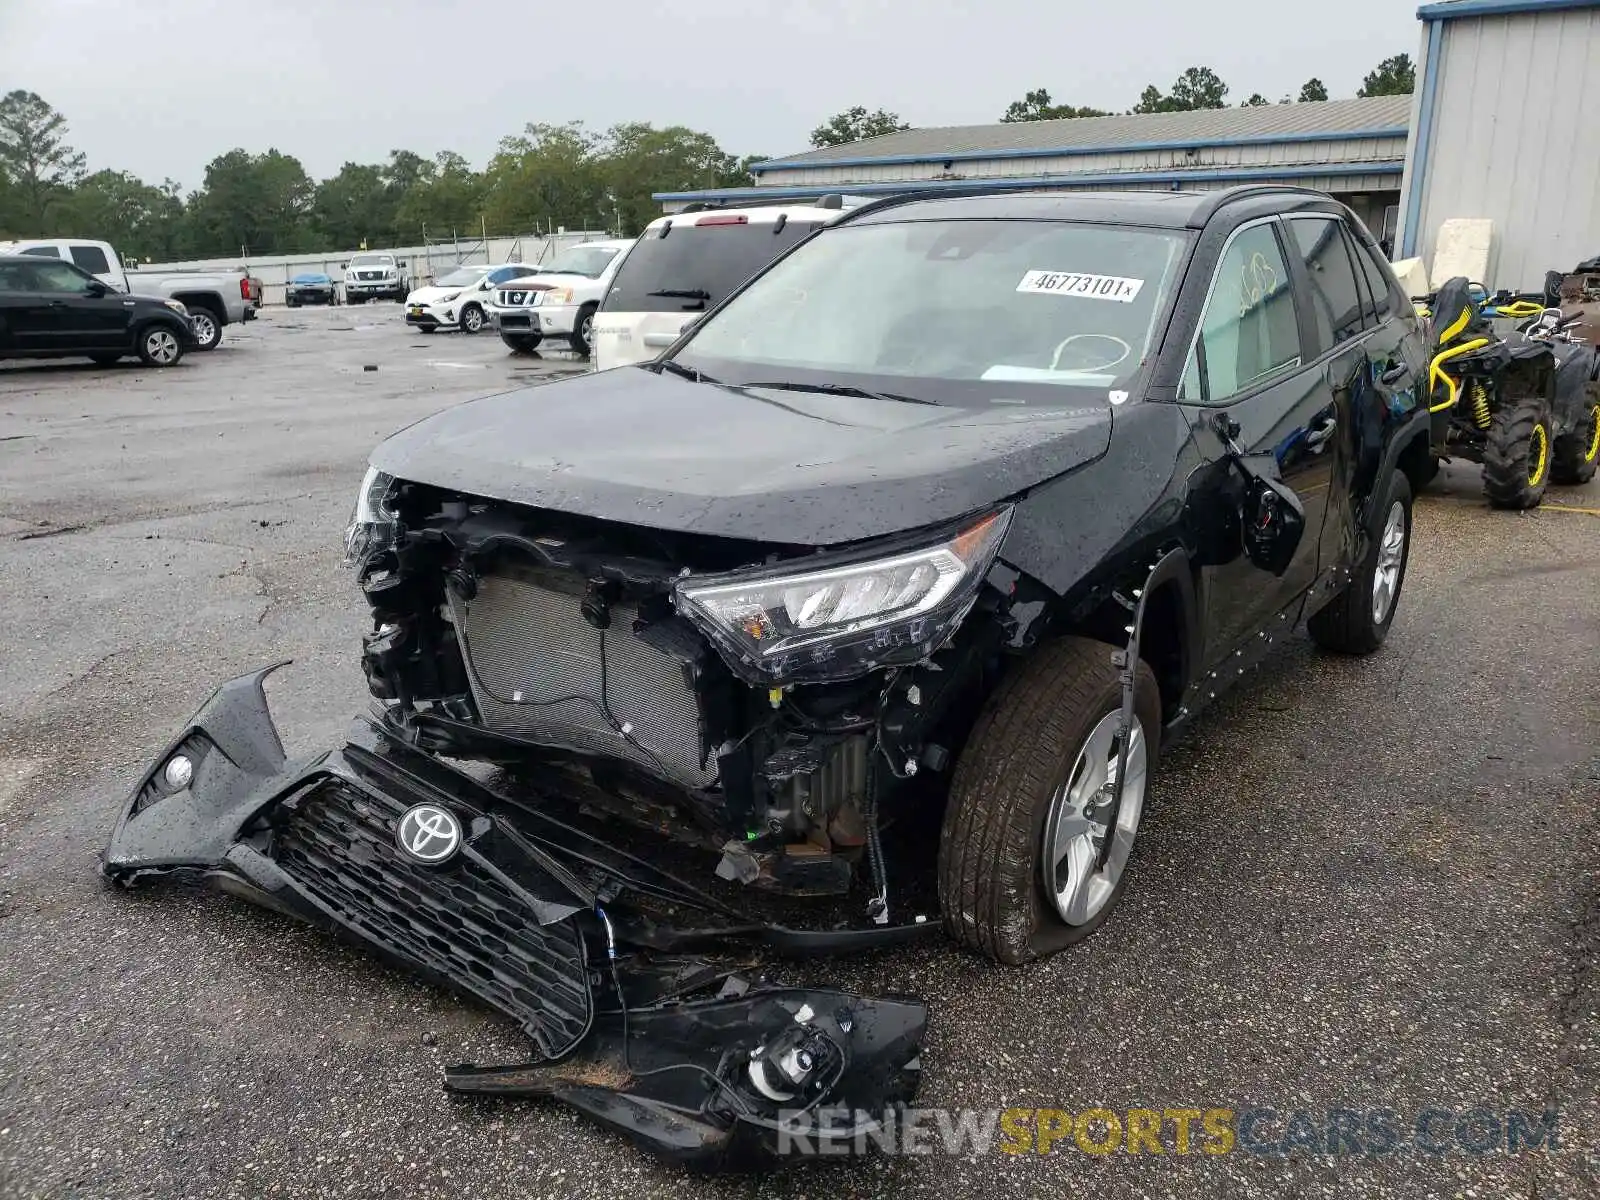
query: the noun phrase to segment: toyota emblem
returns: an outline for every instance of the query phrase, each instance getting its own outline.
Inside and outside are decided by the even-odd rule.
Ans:
[[[438,865],[450,859],[459,849],[462,839],[462,828],[458,819],[447,810],[433,804],[420,804],[409,809],[401,816],[396,832],[396,843],[402,853],[417,862],[429,865]]]

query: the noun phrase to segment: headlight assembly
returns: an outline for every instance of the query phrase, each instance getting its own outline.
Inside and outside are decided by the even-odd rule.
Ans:
[[[457,291],[438,298],[434,303],[449,303],[455,301],[462,293]]]
[[[532,303],[542,305],[563,305],[571,303],[573,295],[572,288],[555,288],[536,292],[532,299]]]
[[[362,481],[344,540],[345,550],[342,565],[349,567],[359,566],[373,554],[393,547],[398,539],[400,528],[397,511],[392,507],[392,495],[396,480],[388,474],[369,466]]]
[[[1011,514],[1008,509],[989,515],[941,542],[873,559],[805,569],[746,571],[681,580],[674,593],[676,607],[711,637],[736,673],[757,683],[845,678],[885,665],[915,661],[941,646],[964,618],[1003,539]]]
[[[188,316],[188,311],[187,306],[177,300],[169,299],[164,301],[164,305],[181,315]]]

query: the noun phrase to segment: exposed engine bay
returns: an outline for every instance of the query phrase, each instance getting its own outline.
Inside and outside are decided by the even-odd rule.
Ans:
[[[1019,577],[993,560],[1008,513],[954,527],[930,551],[928,531],[898,559],[892,541],[847,556],[628,526],[486,501],[372,475],[362,494],[379,492],[351,530],[348,559],[373,610],[374,631],[365,639],[362,666],[395,734],[431,752],[504,764],[563,766],[585,804],[713,853],[721,878],[795,895],[843,895],[856,884],[870,888],[866,912],[878,924],[891,919],[880,830],[910,803],[937,811],[937,790],[916,782],[944,771],[1006,642],[1019,634],[1010,612]],[[808,638],[807,618],[873,602],[858,593],[898,588],[912,600],[901,620],[835,622],[844,632]],[[937,589],[936,603],[917,609],[918,588]]]

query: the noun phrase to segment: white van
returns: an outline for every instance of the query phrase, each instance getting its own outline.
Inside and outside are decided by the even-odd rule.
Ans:
[[[794,204],[703,209],[696,207],[651,221],[622,262],[593,322],[594,367],[599,370],[646,361],[657,357],[692,322],[787,250],[857,206],[834,194],[809,205]]]

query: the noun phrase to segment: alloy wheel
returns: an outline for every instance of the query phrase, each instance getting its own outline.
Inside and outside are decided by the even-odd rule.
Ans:
[[[1381,625],[1388,615],[1397,593],[1404,556],[1406,536],[1405,511],[1402,503],[1397,500],[1390,506],[1379,545],[1374,572],[1372,606],[1374,623]]]
[[[147,335],[145,345],[149,357],[158,364],[167,365],[175,361],[179,352],[179,344],[174,334],[164,329],[157,329]]]
[[[1103,910],[1113,896],[1126,865],[1137,834],[1148,778],[1148,757],[1145,731],[1136,716],[1131,726],[1121,804],[1114,831],[1110,826],[1110,809],[1117,778],[1122,713],[1116,709],[1102,717],[1088,734],[1066,781],[1053,796],[1046,816],[1041,854],[1045,888],[1061,920],[1071,927],[1087,924]],[[1101,859],[1107,837],[1112,843]]]

